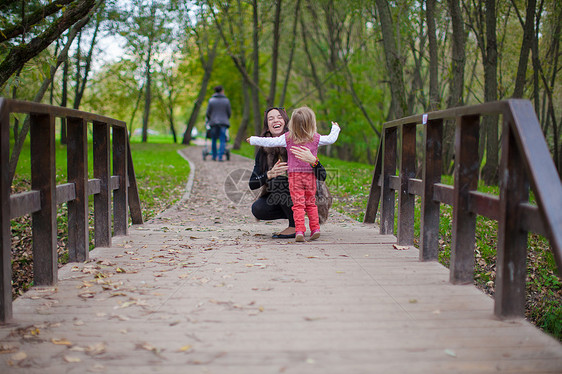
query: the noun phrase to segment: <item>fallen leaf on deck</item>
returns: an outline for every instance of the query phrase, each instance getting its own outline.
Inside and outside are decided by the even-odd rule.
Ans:
[[[52,340],[51,338],[51,342],[56,345],[60,345],[71,346],[72,344],[71,342],[66,339],[57,339],[53,338]]]
[[[68,356],[66,355],[63,357],[64,361],[65,361],[69,363],[76,363],[81,362],[81,359],[78,357]]]
[[[19,349],[17,346],[8,344],[1,344],[0,347],[0,354],[14,353],[18,351]]]
[[[182,347],[177,351],[181,352],[186,352],[191,350],[192,348],[192,346],[188,344],[189,345],[186,345]]]
[[[305,317],[303,318],[307,321],[315,321],[324,319],[327,317]]]
[[[445,355],[446,354],[452,357],[457,357],[456,353],[452,350],[450,349],[445,349],[444,353],[445,351]]]
[[[98,343],[88,346],[86,349],[86,353],[91,356],[93,356],[105,353],[106,349],[106,347],[104,343]]]
[[[403,246],[395,244],[392,246],[397,250],[407,250],[411,247],[407,246]]]
[[[155,355],[160,356],[160,350],[157,348],[146,342],[144,343],[140,343],[136,344],[136,349],[142,349],[153,352]]]
[[[16,361],[21,361],[27,358],[28,357],[26,353],[22,351],[19,351],[11,356],[11,360]]]

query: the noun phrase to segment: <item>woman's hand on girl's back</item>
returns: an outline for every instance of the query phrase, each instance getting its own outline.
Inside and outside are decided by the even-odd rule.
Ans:
[[[295,156],[298,159],[305,162],[312,164],[316,161],[316,158],[307,147],[301,146],[292,146],[290,150]]]

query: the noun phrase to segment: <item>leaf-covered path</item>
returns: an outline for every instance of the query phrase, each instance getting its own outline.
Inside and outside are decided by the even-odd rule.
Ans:
[[[248,209],[253,197],[246,189],[251,161],[235,155],[227,162],[201,161],[201,148],[191,147],[184,150],[196,173],[183,200],[152,221],[131,229],[128,237],[115,238],[111,248],[95,248],[88,263],[66,264],[60,271],[57,287],[34,288],[14,302],[14,321],[0,328],[0,372],[5,373],[224,373],[481,373],[497,372],[560,373],[562,369],[562,346],[525,321],[500,322],[493,317],[493,301],[473,286],[453,286],[448,283],[448,270],[434,262],[419,262],[417,249],[396,250],[393,236],[379,236],[376,230],[334,212],[323,228],[320,240],[308,243],[271,239],[272,231],[283,229],[285,222],[256,222]]]

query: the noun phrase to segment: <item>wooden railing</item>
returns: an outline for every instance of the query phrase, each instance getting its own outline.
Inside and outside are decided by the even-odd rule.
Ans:
[[[525,309],[527,234],[532,232],[545,236],[550,242],[560,275],[562,270],[562,185],[531,103],[526,100],[508,100],[467,107],[462,107],[403,118],[384,124],[381,145],[379,149],[364,222],[374,223],[380,199],[380,234],[394,234],[395,200],[398,192],[397,242],[401,245],[414,245],[414,219],[415,195],[421,196],[421,214],[419,246],[420,260],[437,260],[439,244],[439,217],[440,203],[453,206],[452,238],[450,266],[450,281],[455,284],[473,283],[476,216],[480,215],[498,221],[495,306],[494,313],[500,318],[523,317]],[[499,196],[477,192],[480,164],[478,151],[479,143],[480,117],[485,115],[501,115],[502,125]],[[441,184],[443,130],[444,120],[456,120],[454,186]],[[423,126],[423,146],[422,179],[416,179],[416,128],[419,124]],[[529,186],[534,192],[536,205],[529,203]]]
[[[94,246],[110,246],[112,235],[126,235],[128,226],[128,212],[130,208],[132,224],[142,224],[141,209],[125,123],[117,120],[98,115],[60,107],[0,98],[0,227],[1,231],[0,250],[0,322],[6,322],[12,318],[11,255],[11,219],[27,214],[32,214],[33,269],[35,285],[54,285],[57,281],[57,205],[67,202],[68,212],[68,241],[69,261],[88,261],[89,245],[88,212],[88,195],[94,195]],[[9,137],[11,112],[28,114],[30,123],[31,191],[11,195],[11,183],[9,169],[10,145]],[[56,186],[55,147],[55,121],[56,117],[67,118],[67,169],[68,183]],[[88,179],[88,136],[87,125],[92,122],[93,144],[93,179]],[[111,160],[113,173],[109,173]],[[113,211],[110,207],[113,200]],[[113,213],[113,228],[111,223]]]

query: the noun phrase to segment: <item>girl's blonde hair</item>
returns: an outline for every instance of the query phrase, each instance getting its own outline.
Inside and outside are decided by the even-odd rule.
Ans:
[[[290,133],[288,134],[291,138],[296,144],[300,144],[308,142],[313,140],[314,135],[317,130],[316,124],[315,113],[308,107],[304,106],[296,109],[292,113],[291,118],[288,124],[288,128]]]

